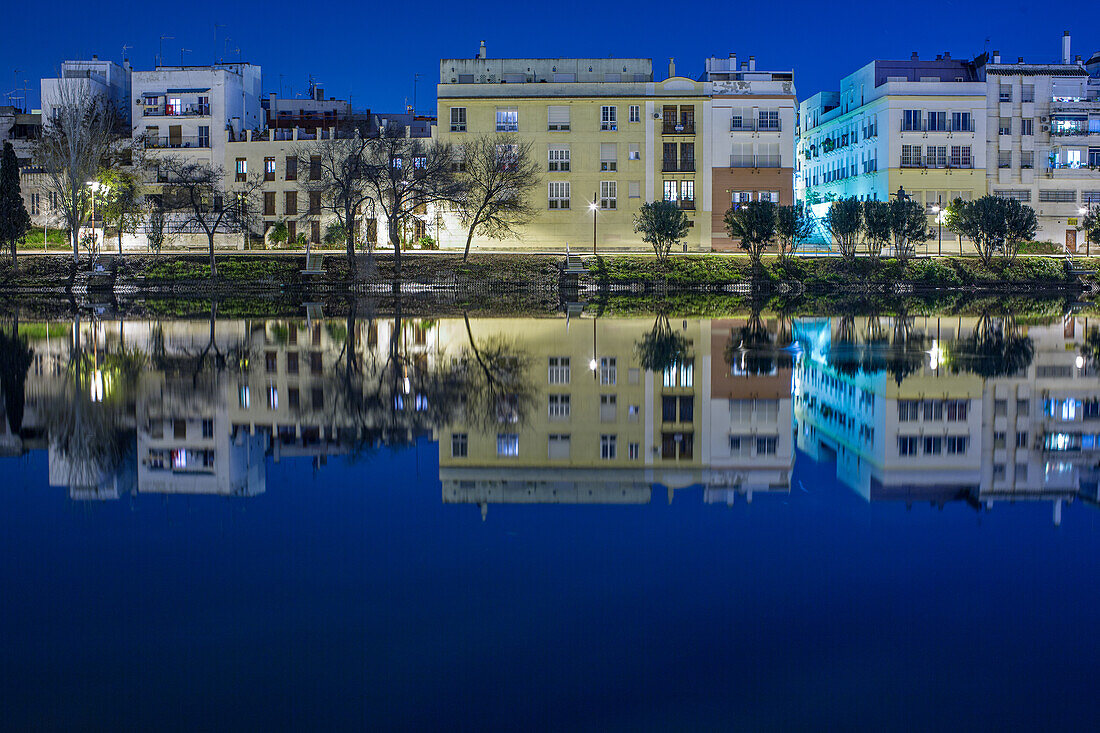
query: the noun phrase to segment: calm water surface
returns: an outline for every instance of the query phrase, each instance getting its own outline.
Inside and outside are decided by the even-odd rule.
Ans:
[[[6,510],[0,520],[0,678],[4,729],[186,729],[359,728],[404,730],[1085,729],[1100,715],[1092,678],[1100,647],[1092,628],[1100,598],[1100,511],[1096,508],[1100,409],[1093,322],[1076,316],[1037,324],[978,317],[785,319],[765,314],[728,319],[403,319],[390,316],[319,321],[66,321],[6,324],[0,351],[4,408],[2,473]]]

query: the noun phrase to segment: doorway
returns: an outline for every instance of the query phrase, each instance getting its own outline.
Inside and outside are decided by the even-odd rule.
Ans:
[[[1066,251],[1071,254],[1076,253],[1076,237],[1077,233],[1075,229],[1067,229],[1065,232],[1065,243]]]

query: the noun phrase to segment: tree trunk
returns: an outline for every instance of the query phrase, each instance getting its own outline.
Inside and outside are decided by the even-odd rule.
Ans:
[[[463,259],[464,262],[467,261],[470,251],[471,247],[471,243],[474,232],[474,226],[471,226],[468,232],[468,235],[466,241]]]
[[[214,242],[214,233],[208,233],[210,266],[211,272],[210,274],[212,279],[216,278],[217,274],[215,257]]]
[[[13,238],[11,241],[11,249],[12,263],[13,271],[17,266],[17,255],[16,240]]]
[[[118,252],[121,257],[122,254],[122,235],[123,233],[120,225],[118,232]]]
[[[391,225],[389,228],[389,236],[391,244],[394,248],[395,254],[395,273],[396,277],[400,278],[401,272],[401,248],[399,227]]]

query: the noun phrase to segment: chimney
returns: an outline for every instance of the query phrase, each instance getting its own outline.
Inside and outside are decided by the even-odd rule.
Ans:
[[[668,77],[672,78],[676,76],[676,72],[674,58],[670,56],[669,60],[668,71]]]
[[[1062,64],[1069,64],[1071,59],[1070,43],[1071,41],[1070,33],[1068,30],[1064,32],[1062,39]]]
[[[1024,62],[1024,57],[1020,56],[1017,61],[1018,64],[1023,64]]]
[[[951,54],[949,51],[945,51],[943,55],[943,60],[951,60]]]
[[[997,64],[1001,64],[1001,56],[999,51],[995,50],[992,56],[992,63]]]
[[[749,59],[749,70],[751,71],[755,71],[756,67],[756,65],[755,56],[750,56]]]
[[[322,87],[315,87],[315,101],[324,101],[324,91]]]
[[[94,55],[93,53],[92,60],[98,60],[98,57],[95,53]],[[1068,39],[1067,41],[1064,41],[1064,48],[1069,47],[1065,44],[1068,43]],[[1068,31],[1067,34],[1068,36]]]
[[[911,61],[915,61],[919,60],[918,53],[917,51],[913,51],[911,55]]]
[[[1074,57],[1074,63],[1078,65],[1082,64],[1082,58],[1079,54]]]
[[[738,67],[737,57],[736,53],[732,52],[729,55],[729,69],[732,71],[736,71]]]
[[[480,43],[480,45],[477,57],[479,59],[487,59],[486,43],[483,39]]]
[[[747,71],[748,69],[748,62],[741,62],[741,65],[740,70],[743,71]]]
[[[942,60],[943,60],[943,55],[941,54],[937,54],[935,60],[939,61]]]

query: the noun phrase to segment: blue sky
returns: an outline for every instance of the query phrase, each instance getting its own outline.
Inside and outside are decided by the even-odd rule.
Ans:
[[[501,0],[484,0],[475,6],[441,2],[389,3],[306,3],[300,2],[232,3],[197,0],[177,5],[147,4],[129,6],[56,0],[48,6],[21,2],[5,9],[8,31],[0,48],[0,91],[4,96],[28,79],[31,106],[38,106],[37,79],[53,74],[62,59],[95,55],[120,61],[124,51],[138,69],[151,67],[163,34],[165,61],[186,63],[209,63],[216,55],[236,60],[237,55],[263,66],[265,91],[304,92],[310,73],[324,85],[327,93],[376,110],[396,110],[413,98],[414,74],[419,74],[417,108],[433,111],[439,57],[474,56],[480,40],[486,40],[490,56],[636,56],[653,58],[658,75],[666,73],[668,56],[675,57],[679,74],[697,76],[707,55],[755,55],[760,67],[794,69],[800,99],[836,85],[839,77],[874,58],[906,58],[914,50],[926,57],[948,50],[957,58],[973,56],[987,48],[1000,50],[1005,57],[1039,61],[1056,59],[1064,29],[1074,34],[1073,53],[1086,57],[1100,47],[1100,38],[1086,29],[1100,19],[1100,9],[1089,19],[1088,3],[1058,6],[1038,14],[1025,2],[944,2],[921,8],[906,2],[840,6],[806,2],[675,4],[642,1],[628,5],[602,6],[568,0],[546,6],[526,6]]]

